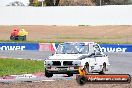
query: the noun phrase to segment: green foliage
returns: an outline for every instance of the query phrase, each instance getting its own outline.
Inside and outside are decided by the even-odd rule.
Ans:
[[[38,0],[34,0],[34,6],[36,6],[36,8],[39,4]]]
[[[43,61],[28,60],[22,60],[14,59],[10,59],[6,58],[8,59],[0,59],[0,76],[8,75],[23,74],[31,73],[38,72],[43,72],[44,70],[44,65]]]

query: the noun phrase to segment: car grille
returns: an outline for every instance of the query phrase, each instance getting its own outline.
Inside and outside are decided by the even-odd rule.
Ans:
[[[63,61],[63,65],[66,66],[74,65],[71,63],[74,61]]]
[[[59,61],[51,61],[54,63],[51,65],[56,66],[61,66],[61,62]]]

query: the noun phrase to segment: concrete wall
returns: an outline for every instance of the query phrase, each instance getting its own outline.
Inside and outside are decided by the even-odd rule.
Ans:
[[[99,6],[101,7],[95,6],[70,6],[64,7],[66,6],[50,7],[0,7],[0,25],[132,25],[132,5],[122,5],[118,6]]]

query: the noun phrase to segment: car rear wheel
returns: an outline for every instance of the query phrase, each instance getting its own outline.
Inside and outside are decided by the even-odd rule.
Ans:
[[[101,74],[106,74],[106,64],[104,62],[103,67],[101,72],[98,73]]]
[[[84,67],[85,72],[86,70],[86,74],[90,73],[89,72],[89,63],[87,61]]]

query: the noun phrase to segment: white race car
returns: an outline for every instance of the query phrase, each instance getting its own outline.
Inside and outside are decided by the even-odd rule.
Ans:
[[[73,74],[77,74],[78,73],[78,69],[80,66],[82,70],[84,68],[87,69],[88,74],[89,73],[94,73],[105,74],[105,73],[108,69],[109,64],[110,66],[109,61],[107,55],[106,55],[102,52],[100,47],[97,43],[91,42],[65,42],[67,43],[62,43],[58,46],[57,50],[54,55],[49,57],[49,59],[45,60],[45,76],[48,77],[52,77],[54,73],[55,74],[67,74],[69,76],[73,76]]]

